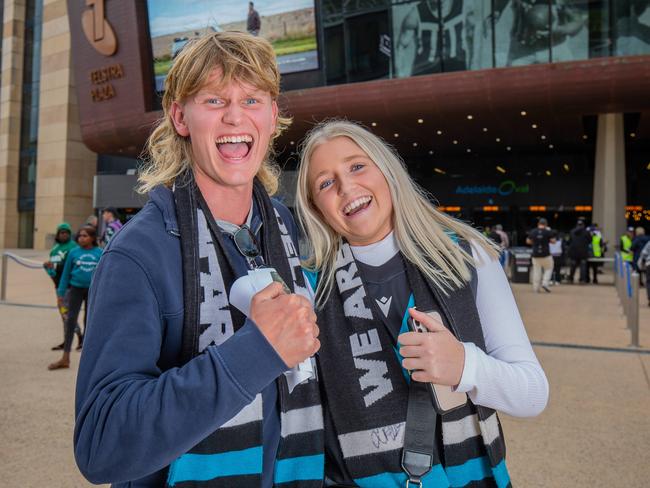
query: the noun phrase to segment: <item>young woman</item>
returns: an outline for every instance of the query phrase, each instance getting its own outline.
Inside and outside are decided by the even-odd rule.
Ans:
[[[77,238],[78,247],[69,251],[57,290],[59,308],[63,305],[64,297],[67,296],[68,304],[68,311],[65,323],[63,354],[61,359],[49,365],[48,369],[52,370],[66,368],[70,366],[70,350],[82,303],[87,302],[88,292],[92,276],[99,261],[102,251],[97,245],[96,228],[85,225],[79,231]]]
[[[545,408],[548,396],[548,382],[533,352],[494,245],[474,229],[437,211],[429,202],[425,193],[410,179],[398,155],[379,138],[358,125],[334,119],[314,128],[303,143],[297,193],[297,214],[312,245],[313,257],[306,263],[313,275],[322,348],[319,354],[320,374],[325,401],[326,459],[327,483],[331,486],[403,487],[407,479],[402,461],[410,381],[444,385],[468,396],[464,406],[435,417],[432,404],[423,414],[433,416],[426,430],[431,436],[430,469],[421,479],[424,487],[471,486],[510,486],[510,481],[505,464],[505,445],[495,409],[516,416],[535,416]],[[422,323],[429,333],[408,332],[408,316]],[[439,320],[422,312],[437,311]],[[418,476],[411,476],[411,486],[417,486]]]

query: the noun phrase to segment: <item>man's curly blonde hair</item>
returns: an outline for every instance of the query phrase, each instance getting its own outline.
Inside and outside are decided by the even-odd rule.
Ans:
[[[215,68],[219,68],[222,74],[221,84],[225,85],[233,81],[244,81],[270,94],[273,100],[277,100],[280,90],[280,75],[272,46],[267,40],[245,33],[232,31],[213,33],[188,42],[175,60],[165,79],[164,94],[162,102],[163,116],[147,141],[143,158],[144,164],[140,170],[138,191],[145,194],[158,185],[171,186],[177,177],[193,166],[193,159],[190,138],[179,135],[175,129],[170,112],[173,101],[181,102],[199,92],[207,83]],[[291,123],[291,119],[280,115],[265,158],[257,174],[269,194],[274,194],[278,187],[279,168],[271,160],[273,154],[272,143]]]

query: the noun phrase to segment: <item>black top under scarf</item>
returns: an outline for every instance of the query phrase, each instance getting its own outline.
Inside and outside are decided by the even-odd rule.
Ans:
[[[329,416],[336,434],[327,436],[329,456],[337,450],[343,462],[333,468],[327,467],[328,477],[339,483],[369,486],[376,482],[376,476],[401,472],[400,460],[406,414],[408,387],[401,367],[394,352],[394,342],[377,315],[379,311],[368,295],[349,245],[345,242],[337,255],[336,272],[336,286],[326,304],[318,313],[318,321],[321,331],[320,373]],[[504,466],[505,446],[495,411],[468,403],[465,407],[442,416],[442,452],[433,453],[437,463],[431,474],[439,477],[440,486],[446,486],[446,474],[443,468],[459,466],[471,460],[482,460],[488,477],[472,486],[495,486],[495,479],[499,479],[498,486],[508,486],[509,480]],[[484,351],[485,346],[472,287],[468,284],[445,295],[423,277],[417,268],[401,256],[410,287],[419,310],[439,310],[445,325],[461,341],[474,343]],[[338,449],[331,449],[332,438],[338,441]]]
[[[242,327],[245,321],[244,315],[228,303],[230,288],[236,277],[224,239],[202,198],[191,174],[186,174],[175,187],[174,193],[179,225],[183,258],[184,296],[183,363],[201,353],[211,343],[220,344]],[[233,418],[184,455],[171,464],[168,483],[176,487],[260,487],[262,482],[262,412],[269,410],[262,405],[262,397],[259,393],[256,398]],[[316,487],[322,484],[322,459],[323,443],[322,416],[317,382],[312,379],[297,385],[290,393],[285,375],[281,375],[277,382],[280,409],[281,435],[275,465],[275,473],[264,473],[264,480],[274,478],[274,485],[290,487]],[[254,203],[263,222],[261,239],[266,263],[275,268],[293,292],[305,287],[299,259],[286,226],[260,183],[256,179],[253,190]],[[202,471],[194,469],[196,456],[206,457],[216,455],[220,459],[230,459],[226,455],[232,452],[240,461],[245,457],[238,452],[246,452],[252,466],[245,475],[211,475],[208,480],[204,473],[217,473],[224,470],[210,467]]]

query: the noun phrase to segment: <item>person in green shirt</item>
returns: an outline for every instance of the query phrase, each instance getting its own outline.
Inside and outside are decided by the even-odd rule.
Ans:
[[[73,249],[77,247],[76,243],[72,238],[72,229],[69,223],[63,222],[57,226],[54,246],[51,248],[48,261],[43,263],[43,267],[54,283],[55,291],[58,287],[68,254]],[[58,309],[61,316],[64,327],[68,308],[67,294]],[[75,331],[79,340],[79,344],[77,349],[81,349],[82,339],[82,335],[81,330],[77,324]],[[62,350],[64,346],[63,342],[51,348],[53,350]]]

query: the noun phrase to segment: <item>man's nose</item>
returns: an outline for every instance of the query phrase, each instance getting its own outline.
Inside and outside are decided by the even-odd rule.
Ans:
[[[227,106],[223,115],[223,119],[224,123],[231,125],[237,125],[241,122],[242,116],[242,108],[239,104],[235,103],[229,103]]]

